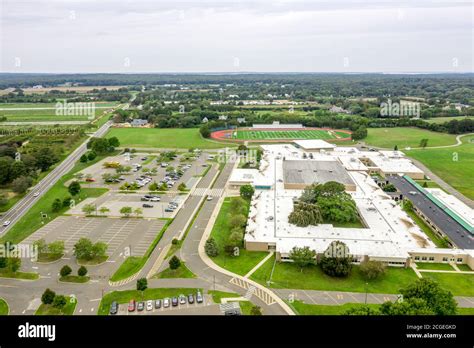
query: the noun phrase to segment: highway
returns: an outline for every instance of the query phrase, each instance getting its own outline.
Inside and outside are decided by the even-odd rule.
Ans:
[[[0,221],[2,226],[0,232],[0,236],[2,236],[25,214],[60,178],[71,170],[80,158],[87,150],[87,145],[89,138],[78,147],[64,160],[60,163],[43,179],[28,192],[20,201],[4,214],[2,216]],[[96,137],[101,137],[106,134],[113,122],[108,121],[91,136]],[[9,225],[5,227],[2,225],[6,221],[10,221]],[[38,192],[37,196],[34,195]]]

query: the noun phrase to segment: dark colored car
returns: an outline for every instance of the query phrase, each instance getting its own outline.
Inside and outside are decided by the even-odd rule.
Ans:
[[[155,300],[155,309],[157,309],[161,308],[161,306],[162,304],[160,299],[156,299],[158,300]]]
[[[119,307],[117,302],[115,301],[113,301],[110,308],[110,314],[113,315],[117,314],[118,312],[118,307]]]
[[[173,297],[171,303],[172,301],[172,306],[174,307],[178,306],[178,299],[177,297]]]
[[[128,311],[131,312],[135,311],[136,304],[135,300],[130,300],[129,304],[128,305]]]
[[[143,311],[145,307],[145,303],[142,301],[143,302],[138,302],[137,309],[137,311]]]
[[[194,298],[193,294],[189,294],[188,297],[188,302],[189,304],[193,304],[194,302]]]
[[[239,311],[235,310],[228,310],[223,313],[227,316],[238,316],[242,314]]]
[[[153,208],[153,205],[149,204],[146,204],[146,203],[141,206],[144,208]]]

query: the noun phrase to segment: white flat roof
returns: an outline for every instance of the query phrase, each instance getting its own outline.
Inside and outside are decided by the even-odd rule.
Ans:
[[[465,221],[472,226],[474,226],[474,210],[461,201],[453,195],[448,194],[441,189],[437,188],[425,188],[425,190],[429,192],[435,196],[439,200],[457,214]]]
[[[308,140],[298,140],[292,141],[296,144],[302,148],[307,150],[310,149],[331,149],[336,148],[336,145],[332,144],[320,139],[312,139]]]

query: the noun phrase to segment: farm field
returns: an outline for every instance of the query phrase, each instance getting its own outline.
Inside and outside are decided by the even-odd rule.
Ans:
[[[427,148],[423,150],[422,149],[406,151],[407,155],[421,162],[447,183],[470,199],[474,199],[474,182],[471,178],[474,168],[474,136],[467,136],[462,138],[463,144],[456,147],[432,149]]]
[[[427,147],[451,145],[456,144],[455,135],[443,133],[433,132],[421,129],[404,127],[396,127],[392,128],[368,128],[368,135],[365,140],[365,144],[382,148],[393,149],[396,144],[401,151],[408,147],[414,148],[419,146],[421,139],[428,139],[428,143]]]
[[[348,134],[343,132],[323,130],[321,129],[309,129],[307,130],[238,130],[234,133],[233,138],[243,140],[264,140],[287,139],[328,139],[347,138]]]
[[[88,115],[56,115],[55,103],[25,103],[23,104],[0,104],[0,117],[6,117],[8,122],[43,122],[66,121],[88,121]],[[107,109],[119,104],[107,102],[101,103],[100,102],[95,104],[95,116],[98,117]]]
[[[196,148],[207,149],[222,148],[230,145],[228,145],[210,141],[202,138],[197,128],[114,128],[109,131],[106,137],[111,137],[116,136],[119,140],[122,147],[140,147],[145,148],[149,147],[164,148],[184,148],[182,149]]]

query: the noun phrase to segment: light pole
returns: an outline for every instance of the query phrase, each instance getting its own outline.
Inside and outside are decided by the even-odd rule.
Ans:
[[[365,304],[367,304],[368,288],[368,282],[366,282],[365,285],[365,291],[366,289],[365,294]]]

